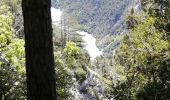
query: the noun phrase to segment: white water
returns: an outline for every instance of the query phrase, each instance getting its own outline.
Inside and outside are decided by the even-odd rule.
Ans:
[[[58,26],[59,26],[59,24],[61,20],[62,15],[62,11],[58,9],[51,7],[51,11],[52,23]]]
[[[84,42],[85,46],[84,48],[88,51],[88,52],[91,58],[91,60],[94,60],[96,57],[101,55],[102,54],[102,50],[101,52],[96,45],[96,39],[90,34],[86,32],[82,31],[77,31],[77,33],[83,36],[82,39],[83,39],[85,43]]]

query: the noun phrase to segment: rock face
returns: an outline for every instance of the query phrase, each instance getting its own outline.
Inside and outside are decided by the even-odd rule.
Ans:
[[[86,65],[87,71],[88,69],[88,74],[86,79],[81,83],[79,84],[75,78],[74,85],[70,88],[70,92],[73,96],[73,100],[98,100],[98,98],[102,99],[100,98],[104,97],[105,86],[104,85],[100,79],[100,77],[97,72],[97,70],[94,70],[94,71],[89,68]]]

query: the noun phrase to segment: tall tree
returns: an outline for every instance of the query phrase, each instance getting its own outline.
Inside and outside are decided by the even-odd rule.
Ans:
[[[50,12],[51,4],[51,0],[22,0],[22,5],[24,21],[25,42],[26,62],[27,82],[27,96],[28,100],[55,100],[56,98],[55,76],[54,63],[53,49],[52,34],[52,30],[51,11]]]

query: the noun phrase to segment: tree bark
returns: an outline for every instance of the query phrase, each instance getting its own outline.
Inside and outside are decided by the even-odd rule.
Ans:
[[[25,42],[26,62],[27,82],[27,99],[30,100],[56,100],[56,94],[55,79],[54,60],[53,50],[52,33],[51,9],[51,0],[22,0],[22,6],[24,21]]]

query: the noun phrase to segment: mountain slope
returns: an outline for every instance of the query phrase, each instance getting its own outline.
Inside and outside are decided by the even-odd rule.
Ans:
[[[117,32],[116,28],[119,26],[123,28],[121,24],[120,20],[122,20],[122,16],[133,3],[134,5],[137,0],[53,0],[53,2],[57,2],[59,4],[57,5],[54,4],[54,6],[59,7],[66,13],[67,13],[77,19],[79,23],[84,25],[86,30],[94,34],[115,34],[116,30]],[[116,23],[116,27],[115,25]]]
[[[92,34],[96,37],[97,41],[97,46],[101,49],[105,48],[108,50],[103,50],[110,53],[113,53],[109,51],[113,51],[114,48],[109,49],[111,48],[109,47],[115,45],[114,40],[117,44],[117,40],[115,40],[115,36],[119,35],[123,32],[126,31],[126,24],[124,19],[127,17],[127,13],[134,7],[139,4],[139,0],[53,0],[52,3],[53,6],[60,9],[66,14],[76,19],[81,26],[80,29],[88,32]],[[108,46],[111,42],[113,45]]]

